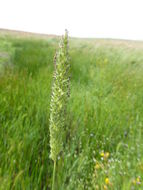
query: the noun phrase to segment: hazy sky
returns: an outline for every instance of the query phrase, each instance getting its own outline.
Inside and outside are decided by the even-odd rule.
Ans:
[[[143,0],[0,0],[0,28],[4,28],[11,29],[28,31],[33,32],[52,34],[62,34],[66,27],[69,31],[70,36],[81,37],[90,37],[111,38],[134,39],[143,40]]]

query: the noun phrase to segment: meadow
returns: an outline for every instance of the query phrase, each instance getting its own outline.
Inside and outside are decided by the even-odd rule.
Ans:
[[[100,39],[88,39],[70,38],[69,43],[69,49],[71,69],[71,93],[68,105],[66,124],[66,140],[64,144],[64,150],[58,159],[58,163],[56,177],[57,190],[143,190],[143,81],[143,42],[118,40]],[[0,190],[51,190],[53,163],[49,157],[50,153],[49,138],[49,121],[51,92],[52,86],[54,66],[53,60],[59,41],[59,37],[55,36],[30,35],[22,33],[0,31]]]

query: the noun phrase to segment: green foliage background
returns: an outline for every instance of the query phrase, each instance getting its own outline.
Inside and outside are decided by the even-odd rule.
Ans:
[[[58,185],[60,190],[104,189],[105,182],[105,178],[108,177],[113,185],[107,189],[121,190],[136,189],[141,190],[143,187],[142,183],[143,179],[143,83],[143,42],[130,42],[114,40],[76,39],[70,39],[71,75],[71,95],[68,106],[68,118],[67,123],[68,129],[64,148],[63,157],[59,160],[58,171]],[[52,162],[49,157],[50,153],[49,140],[49,109],[51,93],[52,77],[54,68],[53,59],[59,40],[57,37],[21,37],[14,35],[8,35],[0,34],[0,190],[29,190],[50,189],[52,173]],[[109,152],[110,154],[108,161],[102,160],[100,152]],[[103,165],[102,169],[95,171],[95,166],[97,162]],[[132,181],[137,178],[140,178],[141,184],[133,184]]]

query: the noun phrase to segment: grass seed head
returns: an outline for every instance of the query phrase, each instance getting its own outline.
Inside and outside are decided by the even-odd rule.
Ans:
[[[68,34],[66,30],[65,36],[61,39],[59,46],[59,49],[54,59],[55,67],[54,78],[52,90],[52,94],[50,108],[50,145],[51,149],[50,156],[53,161],[55,161],[62,150],[63,146],[63,139],[64,129],[66,117],[66,107],[69,95],[69,67],[70,69],[68,54]]]

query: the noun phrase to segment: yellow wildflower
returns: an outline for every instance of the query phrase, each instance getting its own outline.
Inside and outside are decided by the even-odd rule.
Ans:
[[[132,180],[132,182],[135,186],[137,184],[141,184],[141,182],[140,177],[136,177],[138,178]]]
[[[100,156],[104,158],[104,160],[107,160],[110,154],[109,152],[104,152],[106,153],[102,152],[101,152]]]
[[[105,159],[106,157],[106,160],[109,156],[110,155],[109,152],[106,152],[104,156]]]
[[[100,156],[103,157],[104,157],[104,152],[101,152]]]
[[[136,182],[138,184],[140,184],[141,183],[140,178],[141,177],[137,177]]]
[[[109,178],[107,178],[109,177],[105,178],[105,182],[108,186],[110,183]]]
[[[104,190],[108,190],[108,187],[105,185],[103,186]]]

